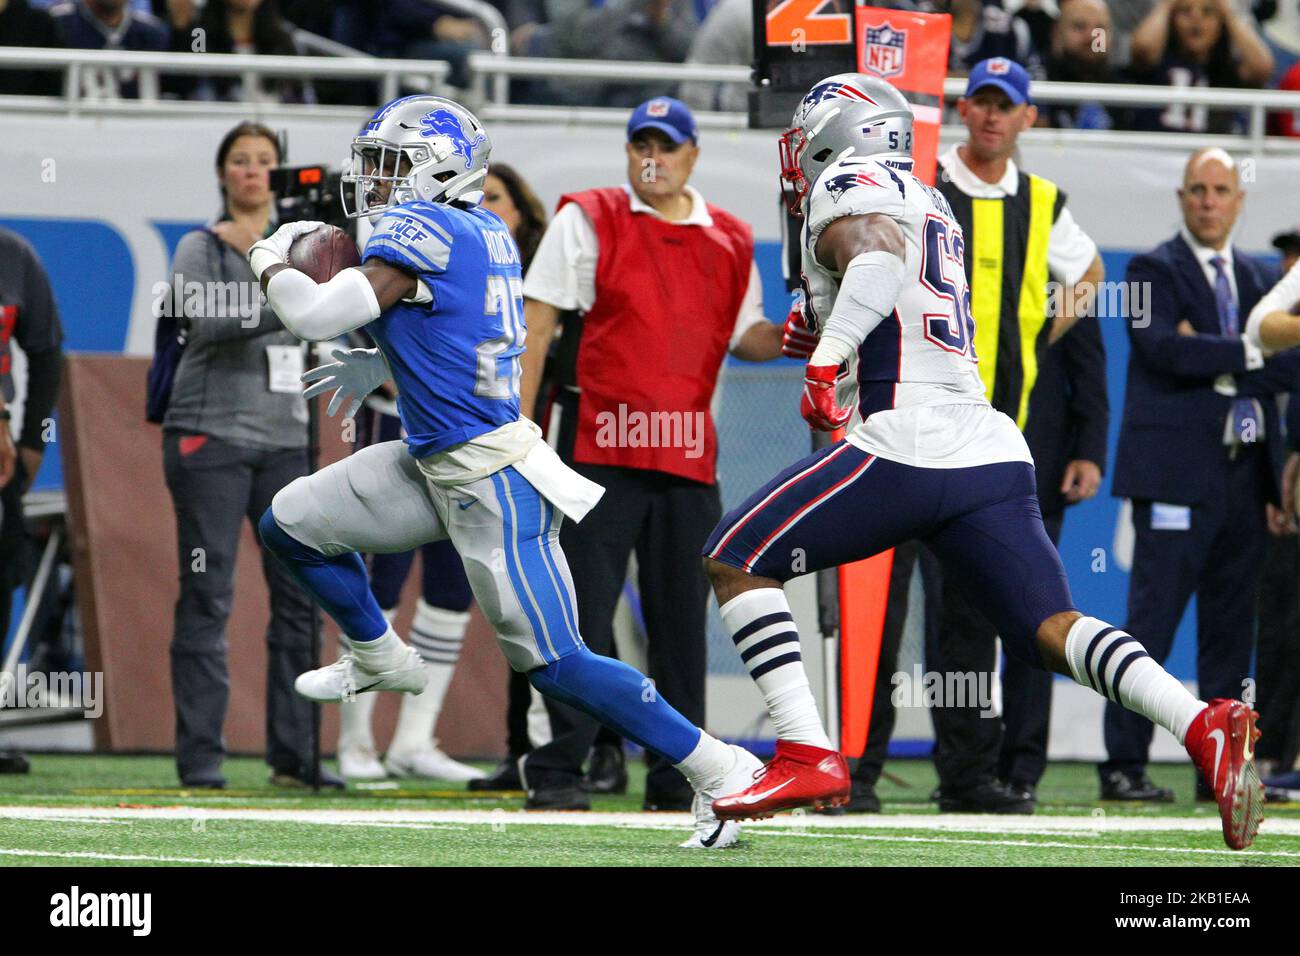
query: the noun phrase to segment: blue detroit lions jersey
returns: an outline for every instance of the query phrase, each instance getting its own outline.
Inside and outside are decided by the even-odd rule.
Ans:
[[[362,260],[378,258],[418,277],[430,291],[433,302],[424,304],[399,301],[366,327],[387,358],[399,391],[397,403],[410,454],[420,459],[519,419],[519,363],[525,336],[522,299],[522,274],[518,250],[505,224],[496,215],[478,206],[465,207],[416,201],[395,207],[384,214],[364,249]]]

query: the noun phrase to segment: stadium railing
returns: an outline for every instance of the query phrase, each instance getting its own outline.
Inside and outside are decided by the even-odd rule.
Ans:
[[[158,73],[238,75],[247,81],[256,76],[322,79],[365,79],[379,83],[382,100],[394,99],[404,87],[448,94],[448,64],[442,61],[374,58],[314,35],[303,46],[325,56],[267,56],[240,54],[156,53],[0,47],[0,69],[62,69],[66,75],[64,97],[0,97],[4,109],[42,112],[143,114],[252,112],[261,115],[307,110],[356,116],[357,108],[290,104],[198,102],[158,98]],[[500,24],[492,28],[494,51],[471,54],[472,87],[465,98],[487,118],[597,124],[622,124],[627,110],[579,106],[518,105],[509,102],[510,79],[598,81],[609,84],[694,81],[749,85],[750,67],[632,61],[595,61],[507,56]],[[1131,145],[1147,142],[1178,148],[1210,142],[1271,152],[1300,150],[1300,141],[1265,136],[1267,113],[1300,109],[1300,93],[1289,91],[1071,83],[1042,81],[1033,84],[1036,104],[1098,103],[1110,107],[1149,107],[1228,108],[1249,114],[1249,132],[1243,136],[1210,136],[1200,133],[1185,133],[1034,129],[1025,136],[1063,142],[1082,136],[1094,144],[1114,136]],[[80,95],[80,72],[94,67],[138,70],[141,76],[141,98],[136,100],[87,100]],[[748,123],[743,113],[701,113],[698,118],[703,128],[744,129]],[[495,22],[480,8],[484,0],[456,0],[456,5],[485,23]],[[956,77],[945,80],[944,99],[951,103],[963,94],[966,80]]]

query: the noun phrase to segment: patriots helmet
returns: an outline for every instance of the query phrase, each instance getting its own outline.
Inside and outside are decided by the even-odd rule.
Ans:
[[[827,77],[813,86],[796,107],[791,127],[780,138],[781,180],[783,195],[792,214],[802,215],[802,201],[823,170],[846,155],[911,157],[913,130],[913,113],[906,99],[888,81],[855,73],[844,73]]]
[[[447,202],[458,199],[477,203],[487,171],[492,141],[477,118],[468,110],[449,99],[430,95],[413,95],[394,100],[379,109],[352,140],[351,155],[342,177],[344,210],[349,218],[366,217],[410,201]],[[386,197],[380,186],[381,182],[389,185]]]

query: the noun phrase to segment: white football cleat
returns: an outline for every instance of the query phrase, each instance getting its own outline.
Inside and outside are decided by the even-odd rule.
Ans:
[[[393,777],[429,778],[443,781],[460,783],[485,777],[484,772],[455,760],[433,745],[425,749],[398,753],[391,751],[385,757],[384,766]]]
[[[387,778],[387,774],[372,747],[361,745],[340,747],[338,754],[339,773],[347,780],[359,780],[364,781],[383,780]]]
[[[738,822],[719,820],[713,812],[712,804],[715,799],[748,786],[753,782],[754,774],[763,768],[763,762],[743,748],[735,745],[729,745],[735,757],[733,765],[715,787],[696,793],[691,805],[695,816],[695,829],[691,837],[678,846],[689,849],[720,849],[734,845],[740,837],[741,828]]]
[[[336,702],[353,699],[357,694],[387,690],[419,694],[425,689],[427,676],[423,661],[415,649],[407,644],[403,661],[398,667],[381,672],[371,672],[360,666],[351,654],[342,655],[335,663],[299,675],[295,682],[295,691],[308,699],[320,702]]]

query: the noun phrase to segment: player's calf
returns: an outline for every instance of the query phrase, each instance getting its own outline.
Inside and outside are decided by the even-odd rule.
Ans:
[[[1253,760],[1253,745],[1259,734],[1254,725],[1254,711],[1239,701],[1215,700],[1208,705],[1198,699],[1156,662],[1133,636],[1096,618],[1058,614],[1049,619],[1039,630],[1039,646],[1047,665],[1062,656],[1072,678],[1170,731],[1186,747],[1194,763],[1215,791],[1227,844],[1235,850],[1250,846],[1262,818],[1263,791]]]

